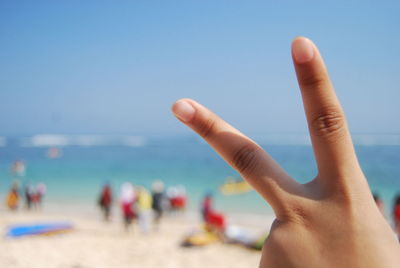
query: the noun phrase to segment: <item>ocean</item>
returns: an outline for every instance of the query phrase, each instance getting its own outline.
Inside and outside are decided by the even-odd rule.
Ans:
[[[148,187],[157,179],[162,180],[166,186],[182,185],[186,187],[189,199],[189,209],[197,210],[203,195],[207,192],[213,192],[215,196],[215,204],[218,210],[228,213],[271,214],[271,208],[253,191],[241,195],[225,196],[219,192],[219,186],[230,176],[238,177],[237,173],[229,166],[206,144],[195,136],[142,137],[130,136],[94,136],[39,135],[23,137],[4,137],[0,139],[0,198],[4,199],[12,181],[17,178],[22,183],[28,182],[35,184],[42,182],[47,186],[46,202],[55,203],[96,205],[99,192],[104,182],[110,182],[115,196],[119,194],[119,187],[125,180],[137,185]],[[400,192],[400,146],[398,137],[380,138],[363,137],[358,138],[356,149],[361,165],[373,192],[378,193],[385,203],[387,215],[389,217],[394,196]],[[288,173],[301,183],[311,180],[317,173],[312,150],[307,139],[302,136],[280,139],[279,136],[269,136],[269,139],[255,138]],[[26,174],[18,178],[11,173],[11,164],[17,160],[23,160],[26,165]],[[60,148],[61,156],[54,159],[47,157],[50,146]]]

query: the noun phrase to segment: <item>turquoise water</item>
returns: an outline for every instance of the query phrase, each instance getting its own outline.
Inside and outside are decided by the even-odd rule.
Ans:
[[[237,176],[236,172],[232,169],[215,153],[205,144],[195,137],[171,138],[149,138],[143,143],[137,143],[129,145],[108,143],[101,145],[84,146],[63,144],[62,149],[63,157],[56,159],[48,159],[47,154],[48,146],[27,146],[20,142],[21,138],[7,138],[7,142],[0,150],[0,193],[2,199],[14,177],[10,171],[10,166],[16,159],[23,159],[27,166],[26,175],[20,181],[29,181],[33,183],[44,182],[48,186],[47,202],[62,202],[95,204],[97,196],[103,182],[109,181],[113,184],[114,194],[118,194],[120,184],[127,181],[149,187],[155,179],[162,179],[167,186],[181,184],[185,186],[189,195],[189,205],[190,209],[196,209],[203,194],[208,191],[213,191],[216,195],[216,204],[218,209],[228,212],[271,213],[270,207],[254,192],[236,196],[224,196],[219,194],[217,189],[227,176]],[[356,146],[360,162],[367,177],[371,188],[382,196],[389,212],[393,197],[400,189],[400,146],[396,145],[388,146]],[[315,176],[316,170],[311,147],[307,145],[262,145],[287,171],[301,183],[307,182]]]

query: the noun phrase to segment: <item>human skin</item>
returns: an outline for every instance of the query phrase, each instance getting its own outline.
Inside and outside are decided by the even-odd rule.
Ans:
[[[308,267],[325,267],[396,268],[400,267],[400,248],[393,232],[374,202],[371,192],[357,159],[347,125],[344,113],[336,96],[325,66],[316,46],[308,38],[298,37],[292,43],[292,56],[301,92],[310,135],[319,173],[312,181],[306,184],[300,184],[288,175],[261,147],[200,104],[190,99],[179,99],[172,107],[172,111],[179,120],[191,128],[206,140],[225,161],[238,171],[273,208],[276,217],[262,251],[260,267]]]

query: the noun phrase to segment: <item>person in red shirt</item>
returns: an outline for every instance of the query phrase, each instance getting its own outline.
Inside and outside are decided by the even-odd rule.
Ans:
[[[393,216],[395,232],[398,234],[398,235],[400,239],[400,194],[396,196],[393,211]]]
[[[203,219],[207,226],[212,229],[219,232],[223,232],[225,228],[226,223],[225,216],[221,213],[215,211],[212,204],[212,195],[213,194],[209,193],[205,195],[205,196],[202,203],[202,208],[201,210]]]
[[[112,192],[111,187],[108,183],[103,186],[100,196],[99,201],[99,203],[100,207],[103,213],[104,220],[107,221],[109,220],[110,216],[112,201]]]
[[[129,232],[130,226],[132,223],[137,217],[136,211],[135,211],[134,207],[137,200],[137,197],[134,186],[129,182],[124,182],[121,187],[120,202],[121,209],[123,214],[125,230]]]

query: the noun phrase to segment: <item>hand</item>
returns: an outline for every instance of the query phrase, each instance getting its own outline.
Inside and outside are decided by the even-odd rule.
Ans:
[[[200,135],[234,168],[238,171],[273,208],[276,218],[263,248],[260,267],[325,267],[352,267],[374,267],[400,267],[400,248],[394,234],[374,203],[370,190],[357,160],[343,111],[337,98],[322,59],[315,45],[308,39],[300,37],[292,42],[292,55],[302,96],[318,170],[317,176],[308,184],[299,184],[286,173],[261,147],[200,104],[190,99],[183,99],[176,102],[171,109],[177,118]]]

